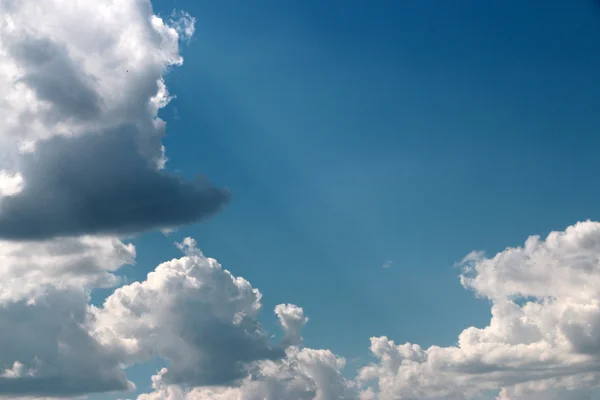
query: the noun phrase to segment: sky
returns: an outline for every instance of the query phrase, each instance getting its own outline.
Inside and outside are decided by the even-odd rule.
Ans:
[[[10,399],[65,398],[160,400],[600,400],[600,217],[597,185],[600,75],[600,4],[596,1],[421,1],[323,2],[155,0],[0,0],[0,221],[0,396]]]

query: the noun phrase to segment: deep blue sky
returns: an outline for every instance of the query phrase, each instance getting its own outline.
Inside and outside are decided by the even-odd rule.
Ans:
[[[264,294],[264,321],[268,330],[276,330],[272,307],[281,302],[301,305],[310,319],[305,331],[307,346],[330,349],[350,359],[368,357],[369,336],[386,335],[398,342],[412,341],[425,346],[454,344],[460,331],[469,325],[484,326],[489,320],[489,306],[461,287],[453,264],[473,249],[495,252],[522,243],[529,234],[544,234],[584,219],[600,219],[598,136],[600,124],[600,6],[593,0],[423,1],[241,1],[153,0],[157,12],[167,17],[173,8],[184,9],[197,18],[196,37],[183,49],[184,65],[168,75],[167,84],[176,98],[161,114],[168,123],[166,143],[169,168],[190,175],[200,172],[232,190],[233,202],[223,213],[206,223],[183,229],[169,237],[154,233],[137,239],[138,265],[125,271],[130,279],[140,279],[159,262],[179,255],[172,242],[192,235],[206,255],[216,258],[234,274],[245,277]],[[382,269],[385,260],[393,260],[392,268]]]

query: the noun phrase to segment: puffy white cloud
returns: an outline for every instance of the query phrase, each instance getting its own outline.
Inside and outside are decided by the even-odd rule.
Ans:
[[[587,221],[570,226],[563,232],[553,232],[544,240],[537,236],[530,237],[521,248],[508,248],[491,258],[477,252],[470,254],[462,261],[461,283],[492,302],[492,317],[489,325],[482,329],[471,327],[462,332],[455,347],[431,347],[427,349],[411,344],[397,345],[386,337],[371,338],[371,351],[379,361],[362,369],[358,380],[365,382],[376,380],[379,387],[379,398],[422,399],[459,399],[470,398],[489,390],[501,390],[500,399],[550,398],[560,392],[568,399],[572,389],[582,390],[599,385],[600,346],[600,223]]]
[[[243,278],[235,277],[228,271],[221,268],[216,260],[205,257],[195,246],[195,242],[188,238],[180,246],[187,254],[183,257],[160,264],[144,281],[121,287],[107,298],[102,308],[95,309],[98,335],[112,346],[121,346],[131,361],[145,360],[150,357],[159,356],[169,360],[169,370],[161,377],[165,382],[192,385],[220,385],[232,383],[246,376],[249,365],[258,360],[283,358],[284,349],[269,344],[267,335],[256,320],[261,307],[260,300],[262,294]]]
[[[291,345],[298,345],[302,344],[303,340],[301,333],[302,327],[308,322],[308,318],[304,316],[304,312],[302,308],[292,304],[279,304],[275,309],[276,314],[284,331],[284,343]]]
[[[235,277],[215,260],[204,256],[197,248],[194,240],[188,238],[178,245],[185,253],[183,257],[162,263],[143,281],[121,287],[108,297],[102,307],[91,307],[95,322],[93,334],[105,348],[121,353],[125,363],[141,362],[157,355],[167,360],[169,366],[153,378],[154,393],[141,395],[139,399],[318,399],[357,398],[357,389],[340,373],[346,362],[328,350],[300,348],[302,326],[308,321],[302,308],[289,304],[278,305],[275,309],[285,335],[282,346],[270,344],[267,335],[258,322],[261,294],[243,278]]]
[[[23,178],[21,174],[17,173],[13,173],[11,174],[4,170],[0,170],[0,198],[17,194],[23,189]]]
[[[188,40],[194,32],[194,19],[186,13],[174,13],[168,23],[154,15],[149,0],[103,0],[99,1],[43,0],[13,0],[0,3],[0,107],[0,195],[5,196],[0,202],[0,238],[15,240],[34,240],[86,234],[126,234],[153,229],[170,228],[198,221],[219,211],[229,201],[229,192],[212,186],[205,178],[188,181],[161,171],[166,161],[165,150],[161,143],[166,124],[157,114],[171,99],[163,78],[168,69],[183,62],[179,49],[180,40]]]
[[[247,377],[242,380],[235,386],[224,386],[198,387],[186,390],[184,386],[165,383],[164,376],[169,373],[166,368],[152,378],[154,392],[140,395],[137,400],[296,400],[319,400],[342,399],[350,400],[359,398],[358,391],[354,383],[346,380],[340,372],[345,365],[345,360],[328,350],[301,348],[292,346],[287,348],[285,357],[280,360],[257,361],[251,368]],[[285,305],[287,309],[293,308],[302,312],[300,307]]]
[[[258,322],[261,294],[244,279],[232,275],[213,259],[204,256],[189,237],[178,245],[186,255],[161,264],[143,281],[117,288],[101,307],[89,307],[83,290],[50,282],[42,293],[7,299],[0,313],[0,342],[12,350],[0,355],[0,393],[54,395],[101,391],[128,387],[122,367],[157,356],[167,359],[168,366],[153,378],[154,392],[139,396],[139,400],[164,399],[174,400],[345,399],[470,399],[495,390],[499,400],[584,399],[600,382],[600,353],[595,345],[598,295],[592,286],[600,270],[600,223],[584,222],[550,234],[545,240],[533,236],[523,247],[506,249],[490,259],[479,253],[469,254],[463,262],[462,284],[491,300],[492,319],[487,327],[464,329],[456,346],[423,348],[409,343],[399,345],[385,337],[371,338],[371,352],[378,361],[361,369],[356,381],[348,381],[341,373],[346,361],[326,349],[302,348],[302,328],[308,320],[300,307],[286,303],[274,308],[285,336],[281,346],[271,344]],[[90,238],[91,244],[72,243],[71,254],[85,254],[93,245],[115,255],[108,272],[133,256],[133,248],[103,241],[103,248]],[[82,373],[101,376],[93,383],[83,380]],[[55,248],[57,254],[66,255],[68,246]],[[65,279],[86,279],[68,272]],[[25,247],[14,255],[26,257]],[[591,285],[580,289],[583,279]],[[527,278],[536,284],[528,288]],[[545,288],[536,286],[544,279]]]
[[[140,395],[137,400],[293,400],[324,400],[343,399],[347,400],[358,399],[358,392],[351,382],[345,380],[340,371],[345,363],[345,359],[335,356],[330,350],[301,349],[294,347],[289,347],[285,359],[278,361],[260,362],[252,372],[252,376],[244,379],[238,387],[200,387],[187,390],[178,385],[168,385],[163,382],[162,376],[169,371],[165,369],[152,378],[155,391],[149,394]]]
[[[120,279],[112,273],[125,264],[134,264],[136,252],[133,244],[125,244],[116,238],[108,237],[81,237],[79,238],[58,238],[53,240],[36,242],[14,242],[0,241],[0,304],[7,302],[28,299],[33,299],[39,295],[43,295],[47,287],[59,289],[110,287],[116,285]]]
[[[170,99],[161,77],[167,67],[183,63],[178,48],[179,37],[178,29],[166,25],[164,21],[153,14],[150,2],[146,0],[104,0],[96,2],[61,0],[21,0],[17,1],[3,1],[0,5],[0,50],[2,54],[0,66],[0,83],[4,96],[0,105],[2,120],[6,122],[0,129],[0,137],[29,141],[59,134],[78,134],[98,125],[117,125],[131,122],[144,124],[148,134],[162,135],[163,124],[156,120],[156,112]],[[188,14],[182,14],[183,22],[174,21],[177,26],[194,25]]]

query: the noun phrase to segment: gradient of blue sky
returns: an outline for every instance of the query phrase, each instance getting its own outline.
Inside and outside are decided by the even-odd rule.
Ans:
[[[122,269],[129,279],[140,279],[159,262],[179,255],[172,242],[186,236],[195,236],[201,249],[235,274],[246,278],[264,294],[264,325],[271,331],[277,331],[271,309],[284,301],[301,305],[311,320],[303,332],[308,346],[330,349],[350,359],[368,360],[368,337],[383,334],[399,342],[411,341],[425,346],[454,344],[459,331],[470,325],[483,326],[489,322],[489,306],[461,287],[453,264],[475,248],[493,254],[507,246],[521,244],[529,234],[544,234],[586,218],[599,219],[597,184],[600,75],[600,9],[595,1],[425,1],[323,2],[154,0],[155,11],[166,16],[175,8],[186,10],[197,19],[195,38],[183,49],[185,64],[167,76],[167,85],[177,97],[160,115],[168,122],[166,144],[170,168],[190,176],[199,171],[232,190],[233,202],[223,213],[201,225],[184,228],[168,237],[153,232],[134,240],[138,250],[137,266]],[[154,372],[159,364],[132,368],[130,376],[142,389],[148,389],[148,372]],[[392,268],[381,268],[385,260],[393,260]]]

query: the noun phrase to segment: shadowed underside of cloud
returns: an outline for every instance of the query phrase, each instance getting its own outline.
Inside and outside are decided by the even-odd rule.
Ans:
[[[229,202],[230,194],[229,190],[213,187],[204,177],[190,180],[158,170],[141,153],[136,139],[141,136],[135,126],[125,125],[107,132],[86,134],[72,137],[58,136],[38,143],[34,153],[23,155],[21,171],[24,181],[24,188],[18,194],[0,199],[0,238],[11,240],[37,240],[60,236],[71,236],[85,234],[126,234],[193,223],[208,217],[219,211]]]
[[[119,354],[104,347],[88,332],[90,320],[87,308],[87,295],[80,289],[60,290],[47,286],[44,294],[32,301],[28,299],[1,303],[0,312],[0,396],[10,394],[12,399],[22,396],[64,397],[83,394],[95,391],[111,391],[131,389],[131,385],[127,380],[120,364]]]

